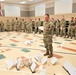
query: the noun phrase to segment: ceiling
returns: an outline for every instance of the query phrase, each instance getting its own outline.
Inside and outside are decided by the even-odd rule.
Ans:
[[[18,4],[22,4],[19,2],[23,2],[23,1],[27,3],[21,3],[24,4],[28,5],[37,3],[45,1],[49,1],[47,0],[6,0],[2,1],[0,0],[0,3],[9,3]]]

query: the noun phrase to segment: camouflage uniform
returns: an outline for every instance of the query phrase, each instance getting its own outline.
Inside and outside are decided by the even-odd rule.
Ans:
[[[30,22],[28,26],[29,28],[29,33],[32,33],[32,22]]]
[[[60,35],[62,38],[63,34],[65,38],[66,36],[66,20],[61,20],[60,23]]]
[[[52,33],[53,29],[52,31],[53,25],[52,21],[51,24],[49,20],[48,22],[45,23],[44,28],[44,35],[43,39],[46,50],[46,54],[45,52],[44,56],[49,55],[48,58],[52,57],[53,56],[53,52],[52,41]]]
[[[71,28],[71,40],[74,36],[75,29],[74,25],[74,23]]]
[[[1,29],[3,33],[4,30],[4,24],[1,20]]]
[[[58,20],[56,23],[56,36],[58,36],[59,35],[60,23]]]
[[[26,22],[24,22],[24,29],[23,27],[25,33],[26,31]]]
[[[35,21],[35,35],[38,31],[38,21]]]
[[[19,23],[18,28],[19,26],[18,31],[22,31],[22,27],[23,23],[20,19]]]
[[[71,37],[72,37],[72,31],[70,30],[73,30],[72,24],[73,26],[74,22],[72,19],[69,23],[68,30],[68,38]]]
[[[11,24],[11,28],[13,32],[15,29],[14,30],[15,26],[15,22],[16,21],[12,20]]]
[[[76,20],[75,22],[74,33],[74,38],[76,41]]]
[[[8,19],[6,23],[7,29],[6,27],[7,31],[10,31],[10,23]]]
[[[16,20],[16,31],[20,30],[19,29],[19,22],[20,21]]]
[[[38,21],[38,32],[41,33],[41,29],[40,31],[39,26],[41,26],[41,21]]]
[[[29,22],[26,22],[26,32],[29,33]]]

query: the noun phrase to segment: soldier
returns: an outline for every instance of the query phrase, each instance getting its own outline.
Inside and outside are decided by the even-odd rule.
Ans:
[[[15,21],[16,25],[16,31],[20,30],[19,29],[19,22],[17,17],[16,19],[16,23]]]
[[[10,24],[9,20],[7,20],[6,25],[7,26],[6,29],[8,31],[10,31]]]
[[[71,27],[71,40],[74,36],[75,28],[74,24],[75,26],[74,22]]]
[[[26,31],[28,34],[29,30],[29,25],[28,27],[29,23],[29,19],[27,19],[26,22]]]
[[[59,35],[60,23],[59,19],[57,19],[56,24],[56,36],[58,36]]]
[[[68,30],[68,34],[67,38],[71,37],[71,36],[72,30],[71,32],[72,28],[71,30],[73,23],[74,25],[74,17],[71,17],[71,21],[69,23]]]
[[[23,27],[24,30],[22,31],[26,32],[26,21],[24,21],[24,29]]]
[[[30,18],[29,23],[28,29],[29,27],[29,33],[32,33],[33,32],[32,27],[32,18],[31,20]]]
[[[66,36],[66,20],[63,18],[65,17],[63,17],[60,22],[60,35],[62,38],[63,34],[65,39]]]
[[[47,14],[45,14],[45,21],[44,25],[45,23],[44,28],[44,35],[43,39],[46,50],[46,54],[45,52],[44,56],[49,55],[48,58],[51,58],[53,56],[53,52],[52,41],[52,33],[53,23],[49,21],[49,15]]]
[[[23,22],[24,20],[20,18],[18,28],[19,26],[18,31],[22,31],[23,26]]]
[[[11,26],[12,31],[14,31],[15,26],[15,22],[14,19],[12,19]]]
[[[3,33],[4,30],[4,24],[1,20],[1,29]]]
[[[38,31],[38,22],[36,18],[35,19],[35,35]]]
[[[38,20],[38,32],[41,33],[41,29],[40,31],[39,26],[41,26],[41,21],[39,17]]]

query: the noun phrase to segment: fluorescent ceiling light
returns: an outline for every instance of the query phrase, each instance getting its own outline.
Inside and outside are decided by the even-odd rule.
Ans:
[[[24,4],[27,2],[23,1],[19,3]]]
[[[31,1],[35,1],[33,0],[28,0]]]
[[[1,1],[6,1],[4,0],[0,0]]]

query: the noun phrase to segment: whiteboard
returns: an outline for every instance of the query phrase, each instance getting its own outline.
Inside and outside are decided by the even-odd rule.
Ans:
[[[54,14],[61,14],[72,13],[72,6],[73,0],[55,0],[54,8],[55,6],[54,11],[55,11]]]
[[[42,4],[35,6],[35,16],[44,16],[45,14],[45,4]]]
[[[4,6],[5,16],[17,17],[20,17],[20,7],[18,6],[10,6],[6,5]]]

